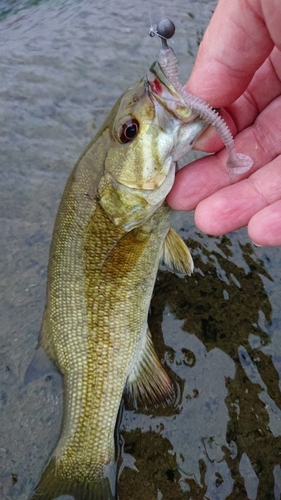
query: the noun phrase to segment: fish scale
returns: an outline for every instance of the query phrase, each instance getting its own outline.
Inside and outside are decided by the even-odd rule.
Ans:
[[[103,474],[103,464],[114,459],[114,429],[122,395],[128,374],[128,366],[137,349],[137,344],[142,334],[143,325],[146,321],[152,291],[161,254],[161,245],[170,227],[169,207],[163,207],[142,227],[127,233],[122,229],[117,230],[114,224],[109,220],[101,207],[95,202],[95,208],[90,208],[92,216],[78,246],[77,242],[82,233],[73,220],[71,225],[68,219],[58,219],[58,224],[62,224],[62,228],[56,225],[55,230],[62,234],[58,248],[53,251],[61,258],[50,257],[55,278],[49,282],[51,309],[58,311],[59,321],[55,326],[56,359],[65,374],[64,388],[65,406],[63,430],[61,446],[57,448],[56,456],[63,475],[81,480],[96,478]],[[57,272],[55,265],[62,262],[70,273],[79,275],[83,269],[83,279],[79,279],[77,285],[69,287],[69,275],[61,271]],[[68,244],[69,235],[76,242],[75,246]],[[77,315],[84,318],[80,327]],[[80,306],[86,313],[87,325]],[[82,249],[82,260],[78,249]],[[144,265],[147,271],[143,276]],[[135,299],[132,303],[132,290]],[[57,289],[61,290],[58,298]],[[67,280],[63,285],[65,275]]]
[[[153,65],[153,86],[149,84],[150,77],[141,80],[131,87],[121,96],[98,133],[77,162],[67,183],[57,215],[49,258],[47,297],[40,337],[40,346],[55,363],[64,377],[64,409],[61,437],[31,499],[52,500],[63,494],[71,494],[75,500],[108,500],[116,498],[115,428],[123,392],[127,388],[136,402],[146,405],[171,402],[173,398],[173,385],[156,354],[147,325],[148,312],[159,263],[162,257],[172,271],[190,274],[193,268],[192,259],[185,244],[170,226],[170,210],[164,200],[173,185],[176,167],[175,159],[190,149],[195,139],[205,128],[205,123],[190,112],[176,90],[167,80],[161,70]],[[130,127],[130,135],[126,136],[126,127]]]

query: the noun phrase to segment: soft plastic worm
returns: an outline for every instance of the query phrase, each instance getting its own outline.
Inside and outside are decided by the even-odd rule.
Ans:
[[[234,140],[229,128],[217,111],[215,110],[208,104],[196,96],[187,92],[181,84],[179,79],[177,59],[173,49],[167,45],[164,45],[160,51],[158,61],[165,75],[170,82],[176,89],[183,98],[186,104],[191,110],[197,114],[208,123],[214,126],[214,127],[220,136],[228,152],[228,158],[226,166],[228,170],[237,174],[241,174],[246,172],[253,166],[253,161],[249,156],[242,153],[237,153],[235,149]]]

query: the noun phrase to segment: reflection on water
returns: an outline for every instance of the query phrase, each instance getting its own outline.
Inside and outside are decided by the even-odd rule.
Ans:
[[[250,243],[241,244],[235,237],[211,238],[199,236],[188,238],[187,242],[194,256],[195,268],[194,276],[183,278],[164,271],[159,272],[151,307],[150,324],[158,351],[171,369],[180,392],[180,397],[174,412],[152,412],[148,418],[130,409],[124,414],[122,433],[125,443],[122,450],[130,455],[131,468],[123,468],[120,481],[124,498],[131,498],[135,487],[140,499],[145,498],[145,489],[149,488],[149,498],[224,499],[280,499],[281,413],[280,380],[280,346],[279,331],[273,327],[273,309],[264,285],[267,281],[274,288],[273,281],[265,266],[266,259],[259,259]]]
[[[57,374],[51,374],[24,386],[24,375],[35,349],[44,305],[48,250],[56,211],[65,182],[72,166],[121,92],[144,74],[157,55],[157,41],[146,35],[150,23],[147,4],[108,1],[74,0],[27,1],[5,0],[0,4],[1,130],[0,210],[1,250],[0,306],[1,322],[0,345],[0,498],[7,500],[27,500],[59,436],[61,412],[61,380]],[[177,390],[176,402],[172,406],[135,410],[125,398],[119,438],[119,500],[159,500],[203,499],[216,500],[279,500],[281,495],[281,409],[280,378],[281,374],[280,249],[253,249],[244,230],[221,238],[210,238],[196,232],[191,214],[180,214],[176,222],[194,255],[195,271],[192,277],[176,276],[162,269],[159,273],[151,306],[150,326],[158,353],[165,363]],[[173,19],[177,28],[174,44],[184,79],[190,70],[198,41],[216,3],[212,0],[163,2],[149,0],[153,23],[166,16]]]

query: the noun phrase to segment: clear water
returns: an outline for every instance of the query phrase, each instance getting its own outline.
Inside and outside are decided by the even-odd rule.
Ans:
[[[67,178],[73,165],[120,94],[132,83],[144,75],[157,56],[160,43],[147,35],[150,24],[148,3],[81,0],[18,1],[2,0],[0,4],[0,99],[1,105],[0,230],[1,234],[0,311],[0,498],[4,500],[27,500],[41,473],[59,437],[62,404],[60,379],[58,375],[43,377],[25,385],[24,376],[36,346],[44,305],[48,252],[56,210]],[[118,487],[120,500],[242,499],[279,500],[281,493],[281,405],[280,382],[281,371],[280,298],[281,291],[280,248],[253,248],[244,229],[222,238],[211,238],[203,235],[194,227],[192,214],[177,215],[176,227],[191,247],[195,263],[195,271],[192,277],[182,278],[160,270],[151,307],[150,324],[158,354],[165,362],[178,390],[177,403],[171,407],[135,411],[125,400],[119,440],[120,457]],[[215,6],[215,1],[149,0],[153,24],[163,17],[173,18],[177,28],[174,44],[184,81],[189,74],[201,35]]]

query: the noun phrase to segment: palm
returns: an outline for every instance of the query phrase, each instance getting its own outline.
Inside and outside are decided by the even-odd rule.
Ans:
[[[275,47],[269,56],[255,74],[246,91],[231,105],[225,108],[223,115],[236,136],[235,141],[237,150],[248,154],[254,159],[254,165],[248,174],[230,177],[225,168],[226,156],[225,149],[214,155],[198,160],[179,172],[172,190],[168,197],[168,201],[175,209],[190,210],[195,209],[195,221],[199,228],[205,232],[217,235],[248,225],[248,232],[254,242],[265,245],[281,245],[281,239],[281,113],[281,52]],[[197,148],[206,151],[218,151],[223,146],[213,131],[209,130],[197,143]],[[228,91],[235,95],[235,88]]]

